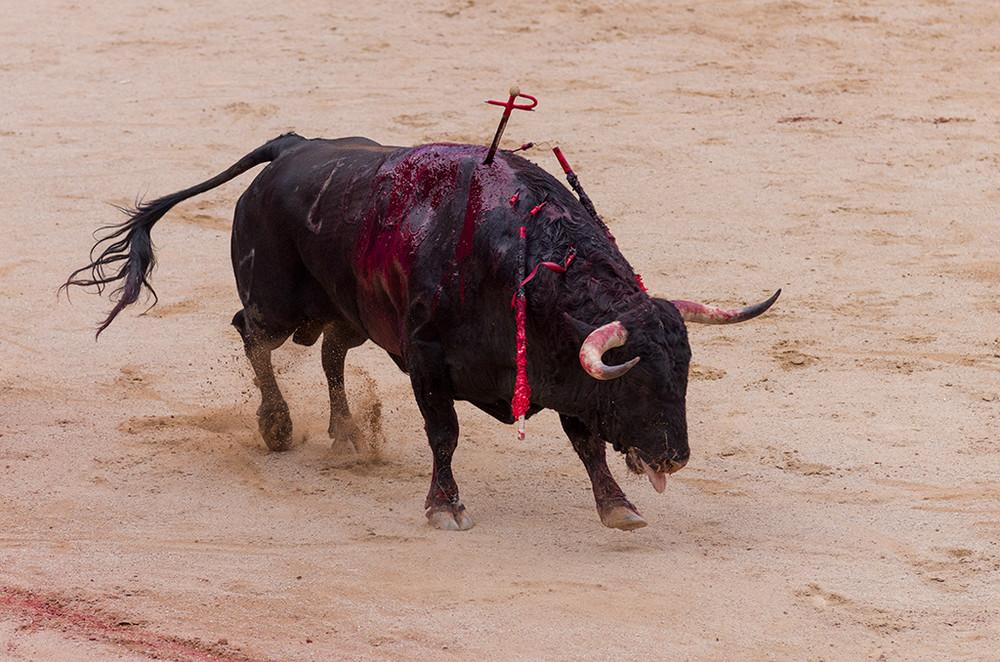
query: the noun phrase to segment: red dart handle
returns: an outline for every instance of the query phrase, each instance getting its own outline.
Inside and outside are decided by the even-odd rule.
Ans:
[[[559,163],[566,174],[572,174],[573,172],[571,167],[558,145],[552,149]]]
[[[504,107],[506,111],[505,114],[509,114],[510,110],[515,109],[531,111],[537,106],[538,102],[537,98],[531,95],[523,94],[520,92],[519,88],[515,86],[510,89],[509,93],[509,97],[506,102],[497,100],[487,100],[486,103],[499,106]],[[521,104],[513,103],[517,97],[528,99],[530,103]]]
[[[509,89],[509,99],[505,102],[494,100],[487,100],[486,103],[503,107],[504,110],[492,142],[482,165],[490,165],[493,161],[495,155],[505,128],[511,114],[514,109],[531,111],[538,105],[538,99],[531,95],[521,94],[519,87],[515,85]],[[528,99],[530,103],[520,104],[514,102],[518,97]]]

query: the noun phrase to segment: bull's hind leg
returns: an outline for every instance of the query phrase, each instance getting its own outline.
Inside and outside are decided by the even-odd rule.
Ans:
[[[291,334],[291,330],[283,334],[268,333],[248,323],[243,310],[234,315],[233,324],[240,333],[244,343],[244,348],[255,374],[255,381],[261,393],[261,404],[257,411],[259,430],[268,448],[273,451],[287,450],[291,444],[292,424],[288,406],[276,382],[271,357],[272,351],[281,345]]]
[[[453,454],[457,446],[459,431],[457,415],[454,408],[454,399],[441,346],[433,342],[413,341],[411,345],[408,366],[415,397],[425,422],[425,429],[433,456],[433,465],[430,489],[425,504],[425,512],[430,524],[436,528],[448,530],[468,530],[474,525],[460,499],[458,487],[452,472],[451,463]]]
[[[346,354],[351,349],[365,343],[366,337],[343,322],[335,322],[326,326],[323,333],[322,354],[322,363],[328,384],[330,401],[329,435],[335,440],[349,442],[356,450],[360,450],[362,433],[352,419],[346,397],[344,378],[344,370]]]
[[[573,446],[584,465],[590,478],[597,508],[602,523],[607,527],[630,530],[648,525],[635,508],[628,500],[610,472],[606,462],[606,443],[590,431],[584,423],[578,419],[560,414],[560,421]]]

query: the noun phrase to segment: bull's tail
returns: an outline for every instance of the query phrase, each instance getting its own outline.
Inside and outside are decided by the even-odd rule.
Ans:
[[[156,263],[150,233],[153,225],[178,203],[221,185],[256,166],[274,160],[286,149],[306,139],[292,132],[278,137],[250,152],[226,170],[208,180],[186,189],[146,202],[137,202],[134,208],[119,208],[128,218],[124,223],[102,227],[99,231],[105,231],[92,248],[90,254],[90,263],[72,273],[60,289],[73,285],[84,287],[94,286],[99,294],[110,284],[120,283],[110,297],[115,304],[107,316],[98,326],[96,336],[100,335],[123,309],[137,300],[143,288],[149,289],[156,303],[156,295],[148,280]]]

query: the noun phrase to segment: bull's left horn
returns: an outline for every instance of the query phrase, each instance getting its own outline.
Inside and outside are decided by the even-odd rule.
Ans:
[[[690,322],[708,324],[730,324],[748,320],[760,315],[770,308],[778,298],[782,289],[778,289],[772,296],[765,301],[739,309],[724,309],[693,302],[681,300],[672,300],[671,302],[677,309],[685,321]]]
[[[582,367],[589,375],[599,380],[611,380],[621,377],[639,362],[640,357],[635,357],[622,364],[609,366],[603,362],[603,354],[607,351],[625,344],[629,334],[622,323],[616,320],[600,327],[591,332],[584,341],[579,352],[579,359]]]

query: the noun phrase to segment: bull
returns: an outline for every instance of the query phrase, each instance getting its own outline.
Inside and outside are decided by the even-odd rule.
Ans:
[[[780,290],[764,302],[732,311],[649,296],[601,220],[592,216],[562,184],[538,166],[508,151],[484,166],[485,147],[442,143],[406,148],[385,146],[365,138],[306,139],[291,132],[269,141],[208,181],[127,209],[127,221],[110,227],[91,252],[92,262],[71,274],[64,286],[113,287],[114,306],[98,328],[98,335],[146,289],[155,263],[150,230],[174,205],[218,186],[259,165],[268,163],[237,201],[231,238],[231,257],[242,308],[233,318],[260,389],[259,430],[269,450],[289,449],[293,426],[270,357],[288,339],[310,346],[322,337],[321,356],[330,395],[330,436],[354,441],[357,434],[344,393],[345,354],[369,339],[381,347],[410,379],[433,457],[431,482],[424,509],[431,526],[464,531],[474,523],[461,499],[451,465],[460,432],[454,402],[465,400],[504,423],[514,423],[510,402],[515,383],[515,324],[510,302],[518,283],[519,266],[564,261],[571,252],[576,258],[563,274],[543,270],[526,286],[528,375],[533,390],[527,416],[547,408],[557,411],[564,430],[589,475],[600,520],[605,526],[629,531],[647,524],[616,482],[606,464],[606,443],[623,455],[629,471],[647,476],[657,492],[664,489],[666,476],[684,467],[689,458],[685,400],[691,354],[685,322],[733,323],[759,316],[775,302]],[[531,209],[538,212],[527,221],[526,247],[522,252],[519,231]]]

